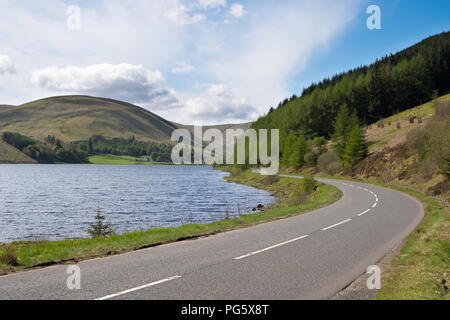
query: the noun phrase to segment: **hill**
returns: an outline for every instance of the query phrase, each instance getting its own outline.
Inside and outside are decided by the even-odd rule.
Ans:
[[[0,103],[0,111],[3,111],[13,107],[15,106],[9,105],[1,105]]]
[[[49,135],[54,136],[65,142],[87,140],[94,135],[101,135],[108,138],[127,138],[134,136],[139,140],[151,142],[168,142],[173,130],[177,129],[176,125],[144,109],[128,103],[109,99],[84,96],[62,96],[43,99],[18,106],[5,108],[0,108],[0,132],[17,132],[41,140],[45,139]]]
[[[354,174],[360,178],[371,179],[381,182],[404,186],[427,193],[434,196],[438,196],[445,201],[450,202],[449,164],[450,160],[450,93],[423,105],[411,109],[381,121],[375,125],[369,127],[366,132],[366,138],[371,146],[369,156],[358,164],[355,169]]]
[[[38,163],[37,162],[20,151],[0,139],[0,163],[22,164],[34,163]]]
[[[253,128],[278,128],[281,132],[281,148],[283,148],[289,134],[293,132],[310,137],[316,136],[330,138],[334,131],[333,123],[340,109],[345,105],[351,112],[355,112],[363,124],[369,124],[429,101],[434,97],[447,93],[450,89],[450,32],[446,32],[427,39],[394,55],[390,54],[368,66],[363,66],[324,80],[305,89],[300,97],[294,96],[281,102],[276,109],[271,108],[268,114],[260,118],[253,124]]]

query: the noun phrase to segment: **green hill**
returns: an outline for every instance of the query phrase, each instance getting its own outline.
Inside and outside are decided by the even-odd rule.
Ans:
[[[450,31],[435,36],[430,37],[415,45],[393,55],[391,54],[379,59],[369,66],[363,66],[324,80],[305,89],[300,97],[294,96],[281,102],[277,108],[271,108],[268,114],[260,118],[253,124],[253,128],[276,128],[281,130],[281,146],[283,147],[290,133],[302,134],[308,137],[321,136],[329,138],[334,132],[333,124],[340,109],[345,105],[351,112],[355,112],[363,124],[370,124],[429,101],[434,97],[450,92]]]
[[[26,164],[29,163],[36,163],[36,161],[32,159],[20,151],[6,143],[2,140],[0,138],[0,163]]]
[[[0,107],[0,132],[17,132],[41,140],[50,135],[57,137],[66,142],[85,140],[94,135],[101,135],[107,138],[127,138],[134,136],[139,140],[153,142],[169,142],[173,130],[177,129],[176,125],[144,109],[128,103],[109,99],[84,96],[62,96],[43,99],[18,106]]]

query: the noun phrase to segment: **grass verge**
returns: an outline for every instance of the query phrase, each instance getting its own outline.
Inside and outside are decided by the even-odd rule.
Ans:
[[[243,172],[238,175],[233,174],[229,179],[230,182],[241,183],[250,185],[268,190],[278,197],[279,201],[265,211],[224,220],[208,224],[194,224],[171,228],[165,228],[151,229],[147,231],[129,233],[122,235],[105,238],[56,241],[16,242],[0,247],[0,252],[11,251],[17,252],[18,266],[13,266],[0,263],[0,275],[29,268],[67,262],[72,262],[126,252],[182,240],[215,234],[217,233],[250,226],[278,219],[290,217],[326,206],[340,199],[342,194],[337,188],[327,185],[319,185],[316,190],[305,199],[301,193],[296,192],[301,186],[301,180],[290,178],[280,178],[270,179],[251,172]]]

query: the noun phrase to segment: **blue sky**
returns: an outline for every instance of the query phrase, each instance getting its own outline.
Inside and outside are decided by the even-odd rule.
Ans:
[[[308,86],[313,82],[317,82],[324,78],[353,68],[360,65],[369,64],[389,53],[395,53],[419,42],[425,38],[446,31],[450,31],[450,1],[444,0],[433,0],[429,1],[417,0],[379,0],[377,1],[365,1],[361,3],[360,10],[361,19],[354,19],[344,33],[329,43],[329,46],[322,50],[318,50],[317,55],[311,58],[306,68],[291,81],[290,89],[293,93],[300,94],[303,88]],[[366,11],[367,5],[375,4],[379,6],[381,11],[382,30],[369,30],[366,26],[366,20],[361,17],[368,17]]]
[[[322,79],[363,64],[368,64],[388,53],[394,53],[434,34],[450,30],[450,0],[421,1],[417,0],[279,0],[98,0],[94,1],[78,0],[0,0],[0,104],[18,104],[54,95],[81,94],[113,98],[137,104],[170,120],[188,124],[194,121],[202,121],[206,124],[252,121],[283,99]],[[365,24],[369,15],[365,12],[369,5],[378,5],[381,10],[382,30],[369,30]]]

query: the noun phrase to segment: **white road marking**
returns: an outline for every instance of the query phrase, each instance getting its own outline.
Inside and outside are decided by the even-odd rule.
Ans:
[[[277,244],[251,253],[238,257],[234,258],[234,260],[239,260],[255,255],[272,249],[288,244],[305,238],[309,236],[307,235],[305,235],[294,239]]]
[[[340,225],[348,222],[352,220],[353,219],[348,219],[346,220],[333,225],[326,228],[322,229],[322,231],[325,231]]]
[[[141,286],[127,290],[117,293],[100,298],[94,300],[105,300],[109,299],[123,295],[140,290],[154,286],[170,281],[181,278],[181,276],[175,276],[173,277],[172,277],[161,280],[154,282]]]
[[[377,206],[378,202],[374,203],[375,204],[371,207],[374,208]]]
[[[361,216],[371,211],[371,209],[367,209],[367,210],[357,215],[360,216]]]

